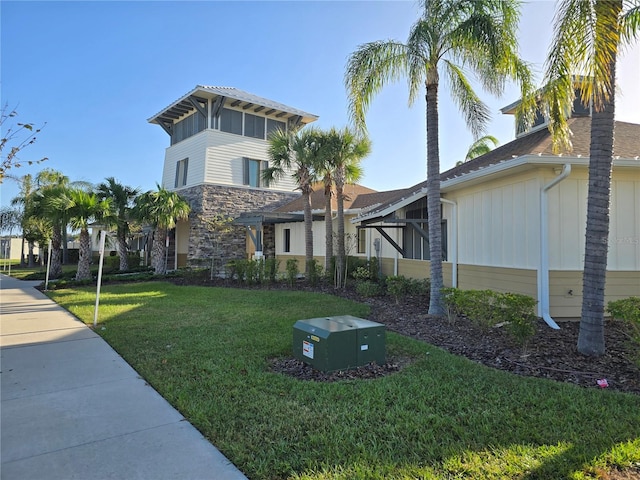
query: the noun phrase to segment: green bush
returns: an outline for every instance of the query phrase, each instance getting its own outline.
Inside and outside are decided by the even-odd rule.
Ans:
[[[357,281],[363,282],[364,281],[369,281],[373,279],[371,274],[370,269],[365,266],[358,266],[352,273],[352,277]]]
[[[447,288],[442,290],[442,296],[448,316],[451,322],[459,315],[463,315],[476,325],[485,330],[500,323],[505,323],[506,329],[523,348],[536,331],[537,318],[534,313],[534,308],[536,304],[536,300],[525,295],[510,293],[501,293],[488,290],[462,290],[454,288]]]
[[[288,284],[292,287],[295,285],[299,272],[297,259],[288,259],[286,263],[286,277]]]
[[[614,319],[617,319],[622,321],[630,326],[632,330],[632,339],[636,344],[640,345],[640,297],[629,297],[629,298],[608,302],[607,309]],[[638,358],[636,362],[640,363],[640,358]]]
[[[307,269],[307,280],[311,286],[317,286],[320,282],[322,278],[323,272],[323,268],[320,264],[316,259],[312,259],[308,262]]]
[[[396,304],[398,304],[400,299],[404,298],[409,292],[409,288],[410,284],[409,280],[403,276],[388,276],[385,281],[387,289],[387,292],[395,298]]]
[[[268,280],[273,283],[276,281],[278,273],[280,262],[277,258],[268,258],[264,260],[264,265],[265,275]]]
[[[381,295],[383,292],[383,287],[378,283],[373,281],[367,280],[359,280],[356,284],[356,292],[360,295],[364,297],[373,297]]]

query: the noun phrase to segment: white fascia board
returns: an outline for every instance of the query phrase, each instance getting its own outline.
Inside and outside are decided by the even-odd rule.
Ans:
[[[392,213],[403,207],[412,203],[417,200],[426,196],[427,191],[426,188],[422,188],[419,190],[414,192],[407,197],[402,198],[401,200],[391,205],[380,211],[370,212],[372,213],[362,215],[351,220],[351,223],[357,223],[374,218],[383,217]]]

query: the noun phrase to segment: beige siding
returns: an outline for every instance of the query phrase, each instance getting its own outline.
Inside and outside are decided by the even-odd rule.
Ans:
[[[550,271],[550,312],[553,317],[579,318],[581,314],[582,294],[582,271]],[[605,305],[610,301],[616,300],[633,296],[640,296],[640,276],[639,272],[609,271],[607,274],[605,294]]]
[[[169,189],[174,189],[176,169],[177,162],[187,158],[189,159],[187,175],[187,182],[186,186],[196,185],[202,183],[204,177],[205,163],[205,156],[208,133],[207,131],[203,131],[166,149],[162,181],[162,187]]]
[[[286,272],[286,266],[287,260],[292,259],[297,260],[297,264],[299,272],[303,274],[305,270],[305,255],[276,254],[276,259],[279,261],[278,270],[280,273]],[[313,256],[320,266],[324,267],[324,257]]]
[[[496,267],[469,265],[463,264],[458,266],[458,282],[459,288],[467,290],[472,289],[477,290],[490,289],[496,291],[518,293],[527,295],[537,298],[537,274],[536,270]]]
[[[166,149],[162,183],[165,188],[174,189],[176,165],[178,161],[189,158],[187,181],[187,187],[204,183],[227,185],[242,186],[244,182],[243,167],[244,169],[243,157],[259,160],[268,161],[268,143],[264,140],[256,139],[214,130],[205,130]],[[269,189],[281,191],[292,191],[297,188],[291,175],[285,175],[281,180],[270,185]]]

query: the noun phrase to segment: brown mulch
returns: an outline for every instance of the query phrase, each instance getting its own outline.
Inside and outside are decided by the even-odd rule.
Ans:
[[[608,321],[605,327],[605,339],[606,353],[600,357],[588,357],[581,354],[576,349],[579,328],[579,322],[560,322],[560,330],[551,329],[540,319],[537,330],[524,351],[502,327],[483,330],[464,318],[458,318],[452,322],[445,318],[427,315],[428,301],[425,297],[407,297],[398,304],[390,297],[361,298],[353,289],[335,290],[331,287],[310,287],[301,282],[295,288],[334,294],[371,305],[371,313],[367,319],[384,324],[388,330],[423,341],[487,366],[524,376],[537,377],[574,384],[587,388],[600,388],[596,381],[606,379],[608,389],[640,395],[640,367],[633,359],[640,359],[640,347],[632,342],[630,328],[619,321]],[[292,358],[271,360],[272,368],[276,371],[305,380],[328,381],[361,378],[373,378],[397,372],[408,363],[408,359],[390,357],[384,366],[371,365],[344,372],[320,373],[307,365]],[[222,280],[206,281],[199,280],[198,285],[236,286]],[[282,289],[287,287],[280,284],[251,288]],[[182,284],[192,283],[184,279],[175,279],[175,283]]]

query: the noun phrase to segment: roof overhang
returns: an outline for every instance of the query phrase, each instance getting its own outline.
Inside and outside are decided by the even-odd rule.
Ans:
[[[190,112],[198,110],[202,112],[210,100],[212,100],[212,109],[220,109],[224,105],[235,107],[251,113],[259,113],[271,116],[281,121],[292,121],[298,123],[307,124],[317,120],[318,116],[301,110],[248,93],[238,89],[227,87],[213,87],[198,85],[192,90],[148,119],[149,123],[161,125],[174,122]]]
[[[265,224],[294,223],[304,221],[304,215],[300,213],[264,212],[248,212],[242,214],[233,220],[233,224],[245,226],[259,226]],[[317,215],[313,215],[313,220],[323,220],[324,216]]]
[[[580,166],[589,167],[589,157],[583,157],[552,155],[525,155],[511,160],[497,163],[441,182],[441,193],[445,193],[461,188],[475,185],[516,172],[520,172],[544,166],[560,167],[567,163],[573,166]],[[380,210],[364,214],[352,219],[352,223],[370,222],[389,216],[399,209],[427,196],[427,189],[423,187],[412,192],[398,201]],[[614,167],[625,168],[640,168],[640,159],[616,158],[612,161]]]

